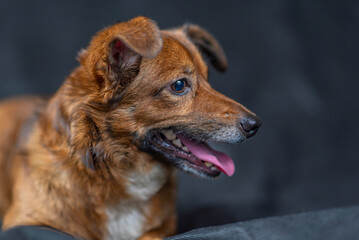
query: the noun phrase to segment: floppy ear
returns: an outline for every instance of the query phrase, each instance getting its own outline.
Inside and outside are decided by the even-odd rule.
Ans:
[[[72,154],[77,154],[85,165],[89,168],[94,170],[98,168],[106,169],[105,155],[103,152],[104,147],[100,145],[102,137],[97,124],[110,105],[120,99],[121,95],[131,82],[138,75],[142,58],[155,58],[161,50],[163,44],[163,40],[159,29],[153,21],[145,17],[138,17],[129,21],[116,24],[101,31],[92,39],[89,46],[86,50],[82,50],[78,55],[78,60],[82,66],[81,70],[85,72],[85,76],[80,75],[76,80],[88,82],[96,86],[99,93],[100,98],[89,98],[85,99],[79,111],[77,111],[72,118],[71,131],[71,138]],[[107,171],[103,171],[106,176],[108,175]],[[86,85],[77,85],[81,87]],[[94,90],[91,87],[89,91]],[[111,103],[109,104],[100,104],[102,103]]]
[[[226,56],[222,48],[216,39],[208,32],[202,28],[197,25],[185,24],[183,29],[192,42],[207,56],[210,62],[218,71],[223,72],[227,70],[228,64]]]
[[[79,61],[89,70],[99,83],[103,84],[102,80],[107,80],[110,82],[116,82],[123,85],[128,84],[138,73],[141,60],[142,57],[149,58],[153,58],[157,56],[162,48],[163,40],[158,26],[151,19],[144,17],[138,17],[129,21],[116,24],[99,32],[92,40],[86,52],[86,56],[84,61]]]

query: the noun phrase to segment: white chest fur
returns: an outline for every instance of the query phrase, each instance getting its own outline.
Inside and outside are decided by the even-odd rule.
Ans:
[[[143,233],[143,226],[147,209],[146,206],[143,206],[139,203],[132,203],[127,200],[122,202],[116,206],[111,206],[106,209],[107,218],[107,227],[108,235],[106,240],[134,240],[140,237]]]
[[[130,172],[127,178],[126,191],[132,197],[128,199],[120,201],[118,204],[106,207],[107,221],[107,227],[108,235],[106,240],[135,240],[144,234],[148,230],[144,228],[146,217],[149,213],[149,204],[148,200],[159,191],[167,179],[168,173],[160,163],[153,165],[150,171],[137,171]]]

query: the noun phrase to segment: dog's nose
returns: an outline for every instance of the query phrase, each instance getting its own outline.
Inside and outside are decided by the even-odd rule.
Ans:
[[[261,119],[254,115],[249,115],[247,116],[241,117],[240,121],[239,122],[240,127],[247,138],[251,137],[256,134],[257,131],[261,125]]]

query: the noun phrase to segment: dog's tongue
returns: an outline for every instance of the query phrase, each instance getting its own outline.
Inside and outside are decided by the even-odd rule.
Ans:
[[[235,171],[235,167],[233,161],[229,156],[222,152],[217,151],[211,148],[208,144],[204,143],[198,143],[178,134],[177,136],[182,142],[195,156],[203,161],[206,161],[211,163],[218,167],[219,169],[229,176],[233,175]]]

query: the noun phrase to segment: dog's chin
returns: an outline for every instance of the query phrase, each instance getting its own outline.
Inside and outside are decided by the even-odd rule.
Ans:
[[[170,163],[174,165],[179,169],[191,174],[204,178],[213,178],[219,176],[221,172],[225,172],[221,167],[214,164],[210,162],[198,158],[195,154],[191,152],[190,148],[185,145],[180,139],[184,140],[184,136],[179,137],[177,133],[176,135],[170,128],[165,130],[156,130],[149,132],[145,140],[142,145],[143,147],[142,149],[153,154]],[[207,144],[203,142],[198,143],[202,145],[206,144],[204,148],[210,148]],[[187,134],[186,138],[194,139],[194,137]]]

